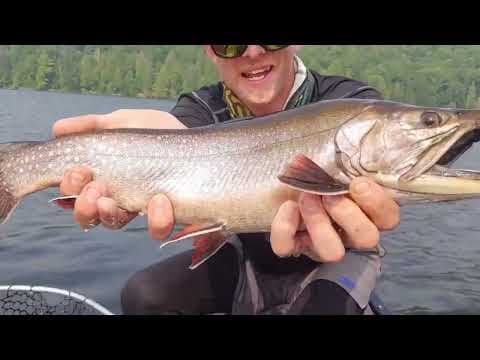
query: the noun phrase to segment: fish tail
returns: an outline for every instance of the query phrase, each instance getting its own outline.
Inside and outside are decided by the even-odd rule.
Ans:
[[[10,183],[12,183],[10,173],[5,166],[6,160],[12,153],[20,149],[30,146],[36,142],[13,142],[11,143],[0,143],[0,224],[6,223],[19,203],[21,199],[15,195],[14,190]]]
[[[20,200],[14,196],[11,192],[3,186],[0,185],[0,224],[4,224],[7,222]]]

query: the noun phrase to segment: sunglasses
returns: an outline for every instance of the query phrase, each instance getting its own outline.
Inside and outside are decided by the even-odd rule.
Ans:
[[[221,58],[230,59],[239,57],[243,55],[247,49],[249,45],[210,45],[215,54]],[[271,52],[283,49],[290,45],[258,45],[267,51]]]

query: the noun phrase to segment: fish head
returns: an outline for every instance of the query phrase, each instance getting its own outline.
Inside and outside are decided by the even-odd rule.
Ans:
[[[480,139],[480,110],[449,108],[424,107],[391,102],[378,102],[369,106],[362,112],[342,126],[337,132],[335,140],[340,164],[350,177],[362,175],[371,177],[388,187],[416,192],[436,194],[440,191],[447,191],[453,195],[463,193],[462,184],[458,180],[453,188],[453,180],[463,179],[475,182],[475,192],[480,193],[480,172],[448,169],[442,166],[450,164],[476,141]],[[443,190],[437,188],[441,179]],[[448,176],[450,183],[445,181]]]
[[[399,105],[388,110],[384,109],[378,110],[378,120],[362,138],[359,144],[359,161],[360,169],[369,173],[379,172],[400,175],[403,181],[412,180],[429,169],[461,138],[466,134],[474,130],[477,126],[476,117],[480,120],[480,111],[475,111],[435,108],[427,108],[404,105]]]

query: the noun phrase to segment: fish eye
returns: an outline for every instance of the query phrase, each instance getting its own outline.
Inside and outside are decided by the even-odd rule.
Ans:
[[[438,113],[434,112],[424,112],[421,116],[421,120],[423,125],[426,127],[433,127],[440,126],[442,123],[442,119],[440,115]]]

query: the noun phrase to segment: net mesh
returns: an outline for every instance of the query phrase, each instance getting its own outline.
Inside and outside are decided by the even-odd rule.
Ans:
[[[43,289],[6,287],[8,288],[0,289],[0,315],[100,315],[111,314],[108,311],[92,301],[82,296],[74,296],[71,292],[63,291],[58,291],[54,292]]]

